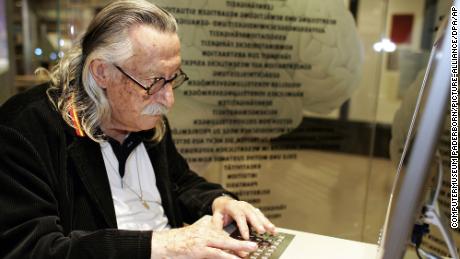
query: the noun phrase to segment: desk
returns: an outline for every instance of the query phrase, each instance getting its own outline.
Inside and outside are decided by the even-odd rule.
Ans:
[[[295,235],[293,240],[279,259],[301,259],[305,258],[310,259],[372,259],[377,258],[377,245],[348,240],[325,236],[303,232],[280,228],[277,231]]]

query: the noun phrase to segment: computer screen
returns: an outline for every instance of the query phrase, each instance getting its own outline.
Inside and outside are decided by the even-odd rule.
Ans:
[[[416,100],[398,169],[396,179],[394,184],[379,246],[378,258],[385,259],[394,259],[403,258],[408,245],[410,236],[417,218],[421,214],[422,203],[426,194],[426,187],[431,174],[432,163],[434,155],[437,149],[440,134],[445,122],[450,101],[451,71],[451,41],[452,31],[449,20],[448,25],[441,28],[439,36],[435,42],[430,55],[430,59]],[[458,11],[458,1],[452,3]]]

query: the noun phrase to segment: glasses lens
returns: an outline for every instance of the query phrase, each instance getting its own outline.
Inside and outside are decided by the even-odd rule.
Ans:
[[[177,76],[172,82],[171,81],[173,89],[177,89],[179,87],[187,80],[188,80],[188,78],[186,74],[182,73],[178,75]]]
[[[175,74],[177,75],[173,78],[169,80],[165,80],[164,78],[161,78],[152,85],[151,86],[148,91],[147,93],[150,95],[152,95],[161,90],[161,88],[165,86],[168,82],[169,83],[172,85],[172,89],[176,89],[189,79],[187,75],[185,73],[181,72],[180,74]]]
[[[158,80],[153,83],[150,87],[147,93],[150,95],[154,94],[160,90],[163,87],[165,80],[162,78]]]

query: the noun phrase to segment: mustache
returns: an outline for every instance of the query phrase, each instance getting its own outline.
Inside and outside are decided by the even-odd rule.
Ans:
[[[158,115],[166,115],[169,111],[169,109],[165,106],[161,104],[157,103],[153,104],[151,104],[145,107],[142,112],[141,114],[144,115],[151,115],[149,116]]]

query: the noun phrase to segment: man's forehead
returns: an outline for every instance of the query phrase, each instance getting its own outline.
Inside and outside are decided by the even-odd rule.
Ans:
[[[161,32],[157,30],[151,26],[145,25],[140,25],[134,26],[129,30],[129,36],[133,47],[134,55],[158,55],[171,56],[180,54],[180,44],[178,36],[176,33]]]
[[[180,46],[179,39],[176,33],[166,33],[160,32],[154,28],[149,26],[138,26],[130,29],[130,33],[129,34],[133,50],[133,55],[128,60],[128,62],[142,70],[142,72],[171,72],[170,70],[178,69],[180,65]],[[145,71],[146,67],[153,71]],[[167,71],[158,71],[164,69]]]

